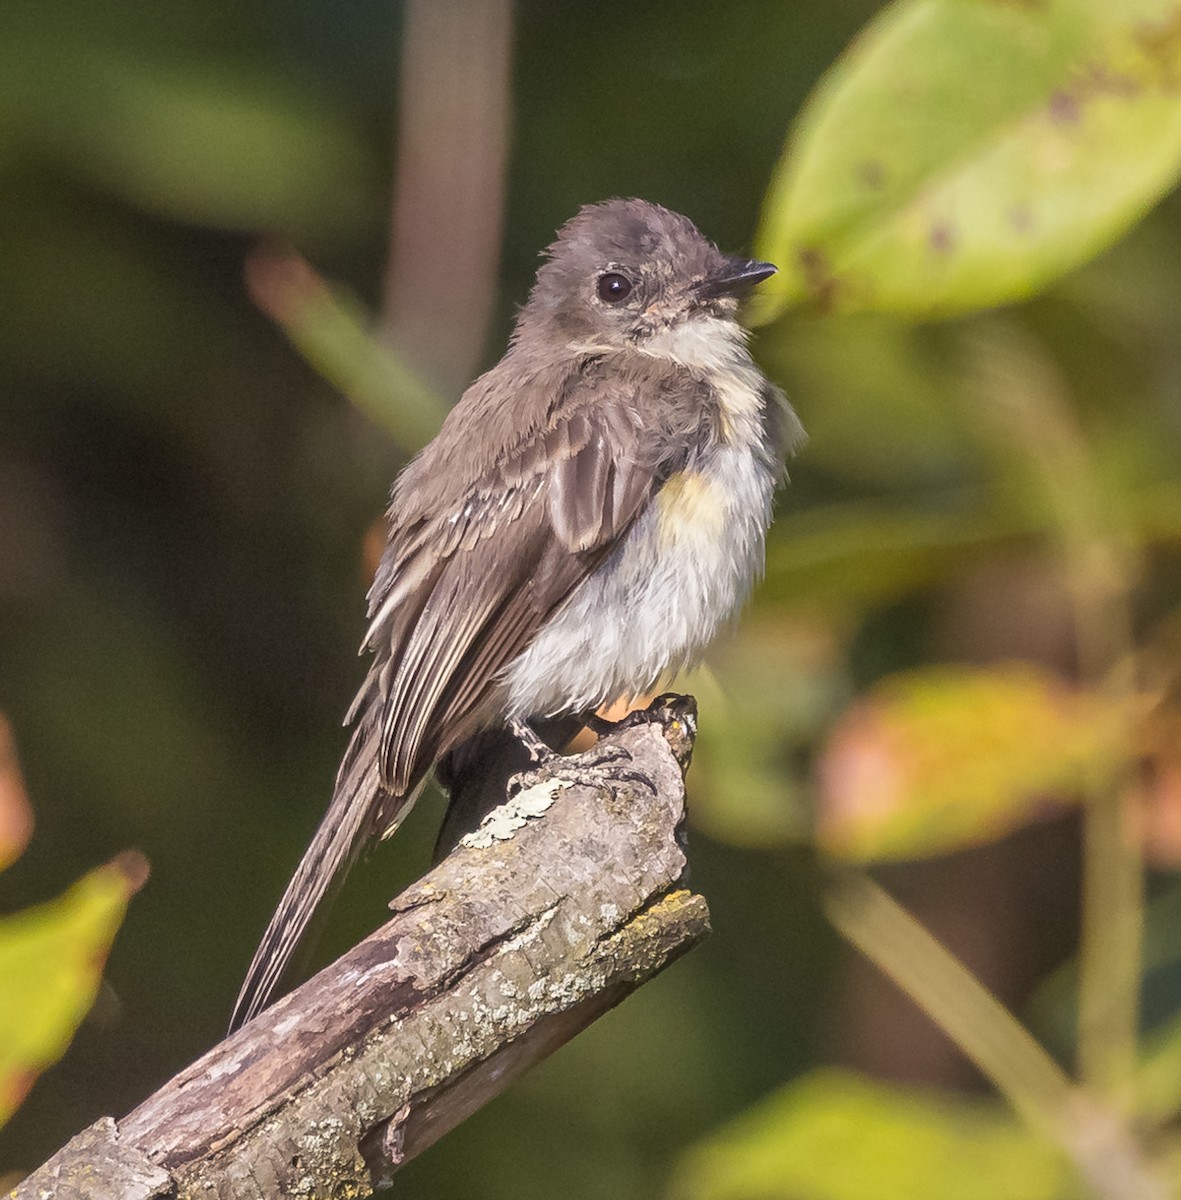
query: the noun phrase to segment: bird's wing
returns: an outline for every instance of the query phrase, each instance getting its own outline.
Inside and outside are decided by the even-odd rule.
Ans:
[[[242,986],[231,1029],[259,1012],[281,977],[317,906],[370,838],[390,832],[409,808],[418,785],[433,763],[487,719],[485,708],[504,669],[526,648],[542,624],[626,531],[658,483],[658,465],[641,451],[647,444],[633,393],[618,387],[606,388],[593,376],[574,376],[555,399],[547,425],[502,454],[450,510],[419,514],[398,525],[399,513],[390,510],[394,527],[370,600],[371,621],[364,644],[375,659],[346,719],[355,726],[327,813],[274,914]],[[420,472],[449,467],[431,447],[414,466]]]
[[[600,396],[587,383],[565,396],[548,428],[520,446],[475,488],[457,513],[439,514],[434,531],[417,553],[432,556],[432,569],[415,571],[430,581],[412,624],[399,613],[375,619],[368,639],[378,654],[372,689],[363,704],[381,711],[380,764],[383,783],[394,796],[404,794],[417,776],[472,730],[504,669],[525,649],[543,623],[626,530],[655,484],[655,474],[640,455],[641,431],[634,408],[615,392]]]

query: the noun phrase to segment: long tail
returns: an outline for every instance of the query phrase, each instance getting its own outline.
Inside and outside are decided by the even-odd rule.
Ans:
[[[376,749],[370,744],[376,733],[362,724],[354,734],[339,773],[330,806],[283,895],[249,967],[237,999],[229,1027],[231,1032],[261,1012],[282,978],[315,913],[335,883],[340,883],[369,841],[392,830],[393,825],[408,812],[419,789],[412,789],[405,796],[395,797],[380,785]]]

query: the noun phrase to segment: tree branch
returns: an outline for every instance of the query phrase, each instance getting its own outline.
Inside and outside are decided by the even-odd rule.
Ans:
[[[705,901],[684,888],[683,779],[696,726],[692,700],[673,698],[656,702],[650,720],[613,734],[599,745],[628,752],[596,769],[584,755],[561,761],[550,782],[528,787],[496,810],[439,865],[391,904],[394,916],[384,927],[175,1077],[121,1122],[103,1117],[13,1191],[14,1200],[85,1197],[124,1200],[175,1197],[363,1196],[543,1058],[700,940],[709,929]]]

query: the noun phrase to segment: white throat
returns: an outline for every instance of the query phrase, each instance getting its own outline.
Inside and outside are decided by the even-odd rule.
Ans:
[[[642,353],[672,361],[688,369],[709,374],[752,364],[746,346],[746,333],[735,320],[702,314],[694,316],[658,331],[637,344],[636,348]]]

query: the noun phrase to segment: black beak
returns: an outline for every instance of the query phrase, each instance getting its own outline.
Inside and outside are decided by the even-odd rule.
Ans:
[[[708,276],[696,284],[694,289],[698,298],[707,299],[737,295],[769,277],[777,272],[777,267],[770,263],[753,260],[737,259],[728,259],[721,271]]]

